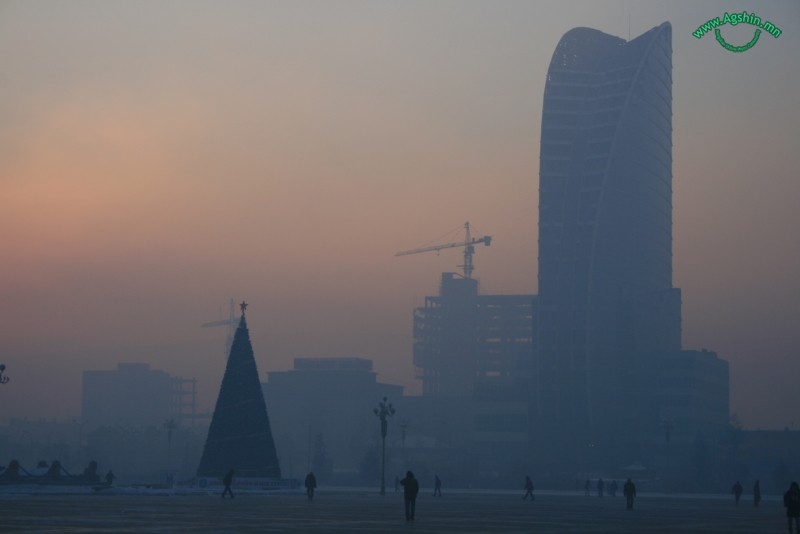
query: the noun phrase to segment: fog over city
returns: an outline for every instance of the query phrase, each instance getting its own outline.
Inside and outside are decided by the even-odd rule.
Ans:
[[[0,206],[3,270],[0,279],[0,360],[10,381],[0,387],[0,424],[11,418],[63,418],[80,416],[82,371],[115,369],[119,362],[145,362],[172,375],[197,379],[199,412],[212,411],[226,363],[226,328],[201,328],[201,324],[228,318],[230,299],[248,301],[247,319],[259,373],[290,370],[297,357],[357,357],[371,359],[380,382],[404,386],[404,396],[421,394],[412,359],[412,312],[439,290],[441,272],[459,271],[462,249],[395,258],[394,252],[463,238],[462,224],[469,220],[476,235],[492,235],[492,246],[475,249],[475,275],[484,294],[537,294],[539,159],[543,97],[548,66],[561,36],[582,25],[628,40],[668,20],[672,26],[673,285],[682,289],[682,346],[711,349],[730,364],[730,410],[747,429],[799,429],[800,323],[800,150],[800,55],[800,8],[796,2],[381,2],[5,2],[0,5]],[[752,10],[784,30],[778,39],[766,34],[745,54],[723,50],[711,34],[699,39],[691,33],[708,20],[730,10]],[[726,40],[745,44],[753,35],[752,25],[725,28]]]

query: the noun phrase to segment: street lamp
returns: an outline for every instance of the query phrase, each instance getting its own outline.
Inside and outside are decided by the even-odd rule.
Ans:
[[[83,442],[82,438],[83,428],[86,422],[86,421],[79,418],[75,418],[71,421],[78,426],[78,454],[82,456]]]
[[[4,384],[8,382],[9,381],[9,377],[7,376],[3,376],[3,372],[4,372],[6,368],[4,364],[0,364],[0,384]]]
[[[167,450],[167,466],[168,476],[170,476],[171,462],[171,450],[172,434],[173,430],[177,428],[177,424],[174,419],[168,419],[162,424],[163,428],[167,430],[168,449]]]
[[[380,419],[381,423],[382,451],[381,485],[380,493],[383,497],[385,494],[385,445],[388,426],[388,417],[395,415],[395,410],[390,402],[388,404],[388,398],[384,396],[382,401],[377,408],[374,409],[374,414]]]
[[[409,422],[409,418],[402,418],[399,422],[399,426],[401,430],[401,438],[403,457],[403,461],[407,464],[405,449],[406,432]]]
[[[668,493],[669,489],[669,477],[671,473],[670,468],[670,445],[673,427],[672,418],[666,417],[661,420],[661,425],[664,429],[664,435],[666,458],[665,485]]]
[[[34,447],[34,440],[33,436],[30,431],[26,429],[22,429],[21,431],[21,435],[23,436],[27,434],[29,441],[28,450],[29,454],[35,454],[33,453]],[[19,441],[22,441],[21,437]]]

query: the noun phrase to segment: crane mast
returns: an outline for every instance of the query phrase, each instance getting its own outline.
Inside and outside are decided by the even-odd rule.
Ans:
[[[228,327],[227,337],[225,347],[225,352],[224,357],[227,359],[229,355],[233,340],[235,329],[238,324],[238,319],[235,318],[234,313],[234,299],[230,299],[230,310],[228,319],[208,322],[202,324],[201,328],[217,327],[222,326]]]
[[[424,247],[397,252],[394,256],[401,256],[433,251],[437,252],[449,248],[464,247],[464,261],[463,265],[459,265],[463,270],[463,277],[471,280],[474,269],[473,256],[475,252],[475,244],[483,244],[486,246],[490,246],[492,240],[491,236],[485,236],[474,238],[471,235],[470,222],[464,223],[465,235],[465,239],[462,241]]]

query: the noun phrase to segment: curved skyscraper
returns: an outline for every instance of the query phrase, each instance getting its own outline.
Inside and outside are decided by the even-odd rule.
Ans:
[[[672,73],[671,25],[666,22],[629,42],[589,28],[576,28],[566,33],[557,46],[547,74],[542,115],[539,214],[539,302],[536,350],[538,416],[536,428],[541,453],[555,461],[597,463],[599,457],[609,462],[635,458],[657,425],[651,376],[658,355],[680,350],[680,292],[672,286]]]

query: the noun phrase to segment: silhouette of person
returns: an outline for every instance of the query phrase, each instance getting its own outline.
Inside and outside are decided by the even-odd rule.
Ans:
[[[111,486],[115,478],[116,478],[112,470],[109,470],[107,474],[105,476],[105,481],[107,486]]]
[[[224,489],[222,494],[222,498],[224,498],[226,494],[229,494],[232,499],[234,496],[231,489],[231,485],[233,480],[234,474],[234,470],[230,469],[223,479]]]
[[[605,484],[602,478],[599,478],[597,484],[597,489],[598,495],[599,497],[603,497],[604,493]]]
[[[741,496],[743,492],[743,488],[740,482],[738,480],[733,486],[731,491],[735,498],[735,505],[738,506]]]
[[[626,498],[626,507],[629,511],[633,509],[634,500],[636,496],[636,488],[634,484],[629,477],[623,487],[623,493]]]
[[[609,486],[609,494],[611,497],[615,497],[618,487],[617,481],[616,480],[612,480]]]
[[[530,477],[526,474],[524,488],[526,492],[522,500],[526,500],[529,495],[530,495],[532,501],[536,500],[533,493],[534,488],[533,483]]]
[[[99,477],[97,474],[97,469],[98,465],[96,461],[92,460],[84,470],[83,475],[83,479],[90,482],[94,482],[99,481]]]
[[[440,498],[442,496],[441,491],[442,482],[438,475],[435,475],[435,479],[434,490],[433,496],[437,496],[437,494]]]
[[[800,534],[800,487],[797,482],[792,482],[788,491],[784,494],[783,503],[787,510],[787,516],[789,533],[792,534],[792,523],[794,520],[796,534]]]
[[[419,486],[418,482],[415,478],[413,473],[409,470],[406,474],[406,477],[399,482],[404,488],[404,497],[406,521],[415,521],[415,503],[417,495],[419,491]]]
[[[587,479],[584,486],[585,494],[585,496],[589,496],[590,494],[590,490],[591,486],[590,481],[591,480]]]
[[[313,472],[309,472],[306,477],[304,484],[306,488],[307,496],[309,501],[313,500],[314,494],[317,484],[315,476]]]
[[[760,481],[756,480],[754,484],[753,490],[753,494],[754,506],[758,507],[762,499],[761,494],[760,485]]]

